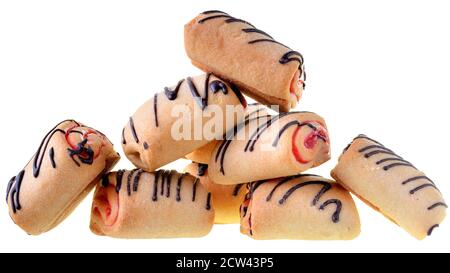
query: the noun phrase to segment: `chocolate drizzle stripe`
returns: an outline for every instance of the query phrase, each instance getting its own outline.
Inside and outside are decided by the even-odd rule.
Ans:
[[[315,180],[313,181],[308,181],[299,183],[293,186],[289,189],[287,191],[279,201],[278,201],[280,205],[284,204],[291,195],[297,190],[303,187],[311,185],[320,185],[323,187],[322,188],[314,198],[311,205],[315,205],[322,195],[331,188],[331,186],[328,182],[319,180]]]
[[[202,110],[204,110],[206,107],[208,103],[208,90],[205,90],[205,94],[204,97],[201,97],[191,77],[187,77],[187,82],[192,95],[194,99]]]
[[[392,161],[397,161],[411,164],[411,163],[401,158],[395,157],[391,157],[389,158],[385,158],[380,160],[376,162],[377,165],[381,164],[385,162]]]
[[[448,206],[443,202],[438,202],[436,203],[435,203],[427,208],[427,210],[431,210],[437,207],[441,207],[440,206],[447,208]]]
[[[168,176],[170,175],[170,171],[168,170],[163,170],[161,174],[161,186],[160,195],[163,196],[164,196],[165,187],[164,187],[167,181],[166,181]]]
[[[215,15],[207,17],[204,18],[198,21],[199,24],[203,24],[205,22],[209,20],[221,18],[233,18],[232,16],[224,14],[219,14],[221,15]]]
[[[235,197],[238,196],[240,190],[244,184],[238,184],[234,187],[232,195],[233,196]]]
[[[211,208],[211,193],[210,191],[207,195],[206,208],[206,210],[210,210]]]
[[[138,189],[140,178],[142,174],[144,171],[141,169],[139,169],[136,173],[134,177],[133,186],[133,191],[136,192],[138,191]]]
[[[129,122],[132,134],[134,139],[136,143],[139,143],[139,139],[137,134],[136,131],[132,117],[130,117],[129,120]]]
[[[339,219],[340,212],[342,208],[342,204],[340,200],[336,199],[329,199],[322,204],[319,209],[322,210],[326,209],[324,208],[331,204],[335,204],[336,205],[336,209],[332,216],[332,220],[335,224],[336,223],[340,220]]]
[[[167,176],[166,191],[166,197],[169,198],[170,196],[171,183],[173,174],[175,173],[174,171],[170,171]]]
[[[427,235],[430,236],[431,236],[432,233],[434,229],[439,227],[439,224],[436,224],[429,228],[428,232],[427,230]]]
[[[138,170],[136,169],[134,169],[130,171],[127,176],[127,192],[128,196],[131,196],[131,181],[135,172]]]
[[[116,185],[115,189],[116,193],[119,193],[120,189],[121,189],[123,176],[125,172],[125,170],[120,170],[116,172]]]
[[[55,156],[54,149],[52,146],[49,151],[49,156],[51,164],[53,168],[56,168],[56,163],[54,157]]]
[[[239,101],[244,108],[247,106],[245,98],[240,90],[237,85],[231,82],[229,84],[233,92],[237,97]]]
[[[155,124],[156,127],[159,127],[158,119],[157,104],[157,97],[158,99],[157,94],[158,96],[157,92],[154,96],[153,105],[154,114]]]
[[[177,84],[174,90],[169,89],[171,88],[165,87],[164,90],[165,94],[168,99],[171,100],[175,100],[177,98],[179,90],[181,86],[184,81],[184,79],[181,79]]]
[[[255,28],[255,26],[248,22],[244,20],[236,18],[228,18],[230,19],[226,19],[225,22],[228,23],[235,23],[235,22],[239,23],[243,23],[249,25],[254,28]]]
[[[371,149],[377,148],[378,149],[389,151],[389,152],[393,152],[393,151],[381,145],[371,145],[364,147],[357,151],[361,153]]]
[[[206,14],[217,13],[228,14],[224,12],[219,10],[207,10],[209,11],[205,11],[200,14]]]
[[[197,184],[198,186],[199,179],[195,179],[194,184],[193,182],[192,197],[192,202],[194,202],[196,198]]]
[[[365,154],[364,155],[365,158],[369,158],[375,155],[380,154],[385,154],[397,156],[394,152],[392,152],[384,150],[375,150],[370,152],[369,152]]]
[[[101,183],[102,187],[108,187],[109,185],[109,174],[105,174],[102,176]]]
[[[290,49],[289,47],[275,40],[271,39],[266,39],[262,38],[264,39],[257,39],[249,41],[248,44],[262,43],[263,42],[275,43],[287,48]]]
[[[127,144],[125,137],[125,128],[123,128],[122,131],[122,144],[125,145]]]
[[[180,202],[181,200],[181,190],[183,179],[185,175],[186,174],[183,174],[178,177],[176,192],[176,198],[177,202]]]
[[[431,180],[431,179],[426,176],[417,176],[407,179],[400,184],[404,185],[414,181],[422,179],[427,180],[433,184],[435,183]]]
[[[11,203],[10,203],[14,214],[19,210],[21,209],[20,198],[20,190],[22,182],[25,172],[23,169],[14,179],[14,181],[9,188],[8,192],[10,197]]]
[[[280,58],[279,62],[282,64],[285,64],[290,62],[292,61],[296,61],[301,65],[299,66],[303,65],[304,59],[302,55],[302,54],[297,51],[294,51],[292,50],[287,52]],[[293,56],[295,57],[290,57]]]
[[[416,192],[428,187],[430,187],[434,188],[439,191],[437,187],[434,184],[428,183],[427,184],[423,184],[409,191],[411,192],[408,193],[413,194],[417,193]]]
[[[6,203],[8,200],[10,191],[13,185],[16,178],[16,176],[15,176],[11,178],[7,185],[6,194]]]
[[[157,197],[158,183],[159,178],[161,171],[156,171],[158,172],[155,172],[154,176],[153,193],[152,197],[152,201],[156,202],[157,201]]]
[[[265,32],[261,30],[254,28],[246,28],[241,30],[244,32],[249,33],[256,33],[261,34],[270,38],[272,39],[274,38]]]
[[[410,167],[416,169],[412,164],[408,163],[393,163],[383,167],[383,170],[387,171],[392,168],[401,166]]]
[[[204,176],[208,168],[208,165],[207,164],[199,163],[198,164],[198,169],[197,176]]]

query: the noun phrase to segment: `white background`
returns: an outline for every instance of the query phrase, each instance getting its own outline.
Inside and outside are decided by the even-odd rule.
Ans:
[[[299,241],[255,241],[239,233],[239,225],[215,226],[209,236],[199,239],[148,240],[120,240],[94,236],[88,228],[91,194],[66,221],[52,231],[38,237],[28,236],[10,220],[3,200],[7,181],[20,170],[36,150],[44,134],[60,120],[74,118],[106,133],[121,153],[120,140],[121,130],[135,109],[156,92],[186,76],[199,74],[186,57],[183,44],[183,25],[203,10],[219,9],[250,22],[274,36],[278,40],[303,53],[308,74],[306,91],[297,109],[314,111],[326,118],[332,142],[332,160],[311,172],[327,176],[345,145],[360,132],[380,141],[413,163],[435,181],[450,203],[450,185],[448,170],[449,137],[450,11],[448,1],[313,1],[306,3],[299,1],[186,1],[172,2],[164,1],[2,1],[0,5],[0,115],[1,119],[0,192],[0,251],[40,251],[211,252],[313,252],[450,251],[450,224],[448,219],[427,239],[418,241],[358,200],[357,204],[361,216],[362,232],[356,240],[339,242]],[[188,162],[178,161],[169,166],[181,170]],[[124,158],[117,167],[131,168],[130,163]]]

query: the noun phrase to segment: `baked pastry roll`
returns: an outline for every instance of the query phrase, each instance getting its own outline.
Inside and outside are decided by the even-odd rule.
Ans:
[[[185,157],[191,161],[206,164],[208,164],[212,154],[216,146],[221,141],[217,140],[214,140],[186,155]],[[266,107],[258,103],[247,104],[249,105],[245,109],[245,115],[244,119],[252,118],[257,116],[264,115],[268,114]]]
[[[431,234],[434,229],[443,221],[447,207],[441,194],[432,180],[410,163],[380,143],[364,135],[359,135],[349,144],[340,157],[337,166],[330,172],[333,178],[368,204],[418,239],[422,239]]]
[[[115,152],[111,143],[102,133],[73,120],[66,120],[59,123],[47,133],[41,142],[36,152],[24,169],[11,179],[7,186],[6,200],[9,207],[9,213],[13,221],[20,227],[29,234],[37,235],[50,230],[66,218],[94,186],[96,181],[106,172],[110,170],[121,157]]]
[[[360,222],[358,213],[351,195],[337,183],[316,175],[302,174],[286,177],[249,183],[249,191],[241,209],[241,232],[255,239],[292,239],[315,240],[347,240],[355,238],[360,232]]]
[[[215,149],[209,163],[209,176],[215,183],[224,184],[236,184],[293,175],[319,165],[326,161],[330,158],[329,138],[325,122],[319,115],[309,112],[288,112],[273,116],[268,115],[245,119],[241,124],[237,125]]]
[[[93,200],[90,229],[94,234],[120,238],[164,238],[187,237],[199,237],[207,235],[212,227],[214,219],[214,210],[212,206],[211,194],[200,184],[199,180],[188,174],[180,174],[174,171],[162,170],[152,173],[147,173],[140,169],[136,169],[129,171],[122,170],[105,175],[96,189]]]
[[[178,159],[216,139],[220,139],[226,131],[233,127],[237,122],[241,121],[244,115],[245,99],[237,88],[224,82],[213,75],[208,74],[180,80],[176,86],[170,88],[166,87],[163,92],[155,94],[153,98],[144,103],[129,120],[122,133],[122,145],[128,159],[136,166],[150,172],[166,164]],[[214,127],[209,135],[203,128],[209,125]],[[235,110],[234,119],[232,110]],[[232,119],[229,118],[230,110]]]
[[[184,26],[184,34],[185,48],[188,56],[194,65],[207,72],[211,72],[226,80],[233,82],[247,94],[256,100],[267,105],[279,105],[282,112],[295,107],[303,92],[305,77],[303,56],[298,52],[275,40],[267,33],[256,28],[251,24],[243,20],[235,18],[222,11],[204,11]]]
[[[239,223],[240,220],[239,211],[241,205],[247,192],[245,184],[229,185],[222,185],[214,183],[208,176],[208,165],[200,163],[190,163],[185,169],[186,172],[198,178],[207,191],[211,192],[215,211],[215,223],[224,224]]]

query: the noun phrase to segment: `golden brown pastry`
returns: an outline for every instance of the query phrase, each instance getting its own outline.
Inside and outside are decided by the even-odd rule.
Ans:
[[[221,185],[215,183],[209,178],[207,169],[208,165],[200,163],[190,163],[185,169],[186,172],[198,178],[207,191],[211,192],[215,211],[215,223],[223,224],[240,223],[239,209],[241,204],[247,191],[245,184],[229,185]]]
[[[193,64],[204,71],[213,73],[224,79],[234,83],[238,86],[248,95],[258,101],[267,105],[279,105],[282,112],[295,107],[303,92],[305,77],[303,56],[298,52],[275,40],[268,34],[256,28],[251,24],[243,20],[235,18],[224,12],[212,10],[203,12],[185,25],[184,32],[185,49]]]
[[[164,92],[156,93],[153,98],[143,104],[129,120],[123,131],[122,145],[127,157],[134,165],[147,171],[153,171],[166,164],[178,159],[216,139],[220,139],[226,131],[233,127],[237,122],[241,121],[244,115],[243,107],[247,106],[245,100],[237,88],[224,82],[213,75],[207,74],[191,78],[180,80],[176,86],[171,88],[166,87]],[[220,124],[208,136],[203,129],[209,124]],[[226,119],[230,108],[236,110],[234,119]]]
[[[360,232],[360,225],[359,216],[351,195],[337,183],[316,175],[302,174],[293,176],[249,183],[249,191],[241,209],[241,232],[255,239],[292,239],[315,240],[347,240],[355,238]]]
[[[441,194],[432,180],[410,163],[380,143],[364,135],[359,135],[349,145],[340,157],[338,164],[330,174],[341,184],[371,206],[418,239],[422,239],[431,234],[434,229],[443,221],[447,207]]]
[[[224,184],[236,184],[293,175],[319,165],[326,161],[330,158],[328,133],[324,120],[319,116],[310,112],[290,112],[272,116],[268,115],[245,119],[242,123],[236,126],[227,137],[215,149],[209,163],[209,176],[215,183]]]
[[[73,120],[65,120],[58,124],[46,134],[34,156],[20,173],[8,182],[6,199],[9,207],[9,214],[14,222],[29,234],[37,235],[50,230],[66,218],[94,186],[96,181],[106,172],[110,170],[121,157],[115,152],[111,143],[102,133]]]
[[[185,157],[191,161],[206,164],[208,164],[211,157],[213,151],[220,141],[218,140],[214,140],[186,155]],[[257,116],[264,115],[268,115],[267,108],[262,105],[258,103],[247,104],[249,105],[245,109],[245,115],[244,119],[252,118]]]
[[[174,171],[162,170],[152,173],[147,173],[140,169],[129,171],[122,170],[105,175],[95,191],[92,208],[90,228],[94,234],[120,238],[164,238],[187,237],[199,237],[207,235],[212,227],[214,219],[214,211],[211,200],[211,194],[200,184],[196,178],[188,174],[180,174]]]

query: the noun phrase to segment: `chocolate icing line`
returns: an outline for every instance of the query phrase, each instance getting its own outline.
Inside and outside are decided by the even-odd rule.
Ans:
[[[154,116],[155,122],[155,126],[158,127],[159,127],[158,119],[157,104],[157,100],[158,96],[157,92],[154,96],[153,103]]]
[[[401,166],[410,167],[416,169],[411,163],[394,163],[387,165],[383,167],[383,170],[387,171],[392,168]]]
[[[433,184],[435,183],[432,180],[426,176],[414,176],[416,177],[412,177],[408,179],[407,179],[400,184],[404,185],[414,181],[421,179],[423,179],[427,180]]]
[[[192,202],[194,202],[196,198],[197,185],[198,185],[199,180],[200,179],[196,178],[193,184],[192,195]]]
[[[53,168],[56,168],[56,163],[54,157],[55,156],[54,149],[52,146],[49,151],[49,157],[51,164]]]
[[[428,183],[424,184],[423,184],[409,191],[410,194],[415,194],[416,192],[428,187],[431,187],[439,191],[437,187],[434,184]]]
[[[224,12],[219,10],[208,10],[201,13],[202,14],[206,14],[217,13],[228,14]]]
[[[198,164],[198,169],[197,176],[202,177],[200,176],[204,176],[208,168],[208,165],[207,164],[199,163]]]
[[[447,208],[448,206],[445,204],[447,203],[441,202],[437,202],[433,204],[427,208],[427,210],[431,210],[437,207],[441,207],[440,206]]]
[[[270,38],[273,39],[273,37],[267,33],[261,30],[254,28],[245,28],[241,30],[246,33],[256,33],[261,34]]]
[[[211,192],[208,192],[207,196],[206,207],[205,206],[206,210],[210,210],[211,208]]]
[[[20,197],[20,190],[25,172],[23,169],[17,176],[13,177],[8,184],[7,193],[7,200],[9,194],[11,201],[11,206],[14,214],[19,210],[21,210]],[[14,180],[14,182],[10,182],[13,180]]]
[[[115,186],[116,193],[119,193],[120,189],[121,189],[123,176],[125,172],[125,170],[121,169],[123,170],[118,170],[116,173],[116,188]]]
[[[340,200],[336,199],[330,199],[326,201],[319,207],[319,210],[324,210],[325,208],[326,207],[331,204],[335,204],[336,205],[336,209],[332,216],[332,220],[335,224],[336,223],[339,221],[339,217],[342,206],[342,204]]]
[[[133,186],[133,191],[136,192],[138,191],[138,189],[140,178],[142,174],[144,171],[142,169],[138,169],[136,172],[135,177],[134,175]]]
[[[176,192],[176,198],[177,202],[180,202],[181,200],[181,190],[183,178],[184,178],[186,174],[181,174],[178,178]]]
[[[430,236],[431,236],[432,233],[434,229],[439,227],[439,224],[434,224],[436,225],[431,226],[427,232],[427,235]]]
[[[125,137],[125,128],[123,128],[122,131],[122,144],[125,145],[127,144]]]
[[[254,28],[255,28],[255,26],[248,22],[244,20],[236,18],[228,18],[230,19],[226,19],[225,22],[228,23],[235,23],[235,22],[239,23],[243,23],[249,25]]]
[[[237,184],[234,188],[232,194],[232,196],[236,197],[237,196],[238,196],[240,190],[244,184]]]
[[[135,128],[133,119],[131,116],[129,119],[129,122],[132,134],[134,139],[136,143],[139,143],[139,139]]]
[[[166,96],[169,100],[175,100],[177,98],[179,90],[181,86],[184,81],[184,79],[180,79],[182,80],[179,80],[174,90],[169,89],[171,88],[166,87],[164,88],[164,92]]]

